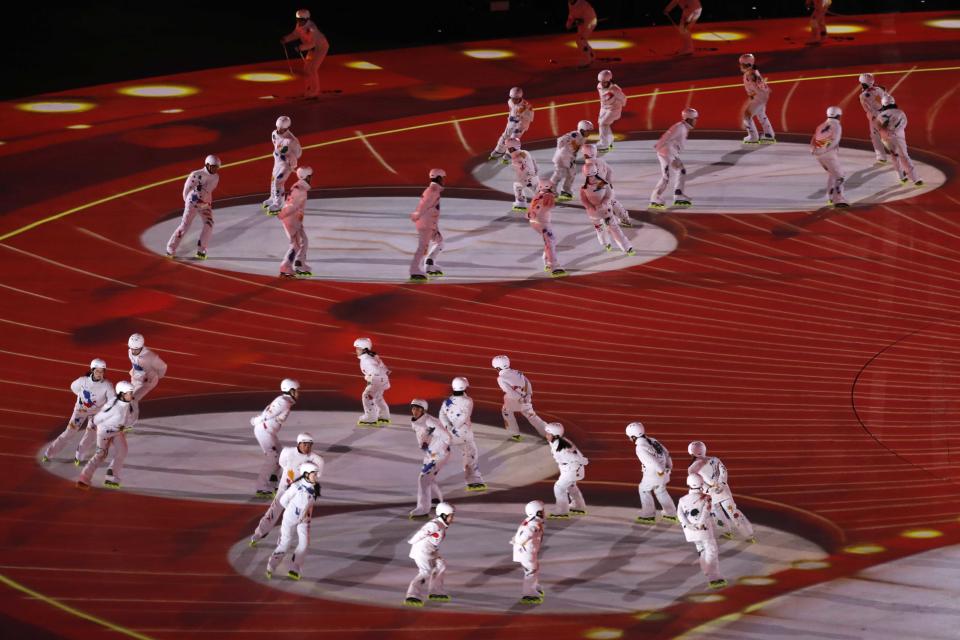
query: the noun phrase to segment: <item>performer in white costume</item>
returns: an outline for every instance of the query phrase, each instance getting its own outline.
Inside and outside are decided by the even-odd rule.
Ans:
[[[510,138],[520,139],[530,126],[534,118],[534,110],[530,102],[524,98],[523,88],[514,87],[510,89],[507,105],[508,109],[508,115],[505,127],[494,149],[489,156],[489,160],[507,160],[503,157],[507,149],[505,144]]]
[[[626,436],[635,444],[635,452],[641,463],[643,475],[638,488],[641,504],[641,509],[636,521],[641,524],[656,524],[656,512],[654,496],[661,506],[663,521],[678,523],[675,505],[667,490],[672,470],[672,460],[668,450],[657,440],[647,435],[643,423],[635,422],[626,427]]]
[[[165,376],[167,369],[166,363],[153,351],[145,346],[145,339],[141,334],[135,333],[128,338],[128,357],[131,363],[130,377],[134,390],[134,400],[139,401],[155,388],[161,379]]]
[[[134,389],[132,384],[126,381],[119,381],[115,387],[116,397],[106,404],[91,420],[96,429],[96,452],[83,468],[76,485],[78,489],[88,490],[94,474],[112,450],[114,457],[107,471],[107,476],[104,482],[105,487],[120,488],[122,468],[128,451],[125,432],[135,425],[139,416],[139,409],[134,397]]]
[[[274,162],[271,174],[270,197],[262,203],[262,208],[266,209],[269,215],[277,215],[283,206],[287,196],[286,183],[297,168],[299,160],[302,155],[302,147],[297,137],[290,131],[291,119],[287,116],[279,116],[276,121],[276,128],[271,134]]]
[[[428,277],[441,277],[445,274],[436,263],[444,247],[442,235],[439,230],[440,200],[446,174],[444,170],[436,168],[429,171],[430,182],[423,193],[416,209],[410,216],[415,225],[418,237],[418,244],[410,264],[410,282],[421,283],[428,281]]]
[[[418,572],[409,585],[404,605],[418,607],[424,606],[424,595],[428,594],[431,601],[449,602],[452,598],[445,592],[444,583],[446,563],[440,554],[439,548],[445,538],[447,530],[454,520],[454,507],[448,503],[442,502],[436,506],[436,517],[422,526],[407,542],[411,545],[409,556],[417,564]]]
[[[263,459],[257,476],[255,495],[260,498],[272,498],[274,494],[274,483],[279,481],[277,474],[281,449],[279,433],[282,428],[299,396],[300,385],[297,380],[286,378],[280,384],[281,393],[261,413],[249,420],[254,429],[254,435],[263,453]]]
[[[296,10],[296,25],[293,31],[281,38],[281,42],[285,47],[288,42],[299,40],[298,51],[304,62],[305,98],[317,98],[320,92],[319,73],[319,68],[329,50],[329,42],[311,19],[310,11],[306,9]]]
[[[218,173],[221,163],[220,159],[214,155],[208,155],[205,160],[204,168],[192,172],[187,178],[184,184],[183,193],[184,208],[180,224],[170,237],[166,246],[166,255],[169,259],[174,257],[181,241],[198,214],[202,220],[202,226],[195,255],[196,259],[203,260],[207,259],[207,249],[214,225],[212,210],[212,193],[218,186],[220,177]]]
[[[498,372],[498,384],[504,393],[504,401],[502,407],[502,415],[506,429],[511,439],[518,442],[522,440],[514,413],[520,412],[530,423],[542,437],[546,437],[545,427],[546,423],[535,413],[532,403],[533,386],[523,373],[510,367],[509,357],[505,355],[498,355],[492,359],[492,365]]]
[[[513,561],[520,564],[524,572],[523,577],[521,604],[541,604],[544,600],[544,592],[539,583],[539,556],[544,530],[544,503],[538,499],[528,503],[525,507],[526,518],[522,521],[510,542],[513,548]]]
[[[746,144],[771,144],[776,142],[774,130],[766,113],[766,106],[769,100],[771,91],[766,81],[755,65],[755,55],[747,53],[740,56],[739,61],[740,69],[743,74],[743,84],[748,97],[748,102],[743,113],[743,122],[747,135],[742,141]],[[754,122],[755,117],[760,123],[763,130],[763,137],[759,136],[757,128]]]
[[[547,436],[552,454],[558,466],[560,474],[554,486],[554,494],[556,502],[555,511],[549,514],[550,519],[566,519],[573,515],[586,515],[586,505],[581,492],[576,483],[584,478],[584,468],[590,462],[570,440],[564,437],[564,427],[559,423],[548,423],[546,427]]]
[[[521,149],[521,144],[519,138],[512,138],[506,141],[506,146],[515,175],[513,186],[515,198],[512,211],[526,211],[528,207],[528,195],[532,196],[537,190],[538,170],[537,164],[532,154],[525,150]]]
[[[675,180],[673,206],[679,208],[687,208],[692,206],[692,201],[684,192],[686,177],[686,170],[680,158],[689,134],[695,127],[699,114],[697,110],[692,108],[685,108],[681,113],[682,120],[672,126],[660,137],[655,145],[657,156],[661,169],[661,177],[650,197],[650,209],[662,210],[666,208],[664,194]]]
[[[586,68],[594,62],[595,54],[589,42],[589,38],[597,26],[597,16],[595,11],[587,0],[569,0],[568,15],[566,26],[567,31],[575,27],[577,32],[576,43],[581,55],[579,68]]]
[[[839,107],[831,106],[826,111],[827,119],[817,127],[811,140],[811,152],[821,165],[828,175],[826,191],[828,200],[826,204],[841,208],[849,207],[844,194],[844,185],[845,177],[839,161],[839,148],[842,137],[842,130],[840,119],[842,112]]]
[[[266,574],[267,579],[271,579],[278,566],[294,544],[294,534],[297,538],[297,543],[290,561],[288,578],[299,581],[302,576],[302,566],[309,544],[312,511],[321,494],[321,487],[319,483],[320,469],[311,462],[304,462],[298,469],[298,480],[286,490],[280,498],[279,503],[283,511],[280,536],[277,546],[267,561]]]
[[[706,445],[699,440],[689,443],[688,452],[694,460],[688,468],[688,474],[701,476],[703,483],[703,492],[709,494],[712,500],[712,512],[717,525],[723,532],[723,537],[729,539],[739,537],[750,543],[755,543],[756,539],[752,525],[745,515],[738,509],[729,486],[727,469],[719,458],[706,455]]]
[[[531,228],[541,236],[544,246],[544,251],[542,255],[544,270],[550,273],[552,277],[557,278],[568,275],[560,262],[557,247],[557,239],[551,223],[552,213],[556,203],[556,195],[554,189],[554,184],[551,180],[540,178],[539,187],[527,213],[527,217]]]
[[[809,45],[820,45],[825,41],[827,36],[826,17],[828,10],[832,3],[832,0],[806,0],[806,7],[812,10],[810,21],[810,38],[807,43]]]
[[[887,164],[887,150],[884,145],[880,133],[879,125],[876,119],[880,113],[882,106],[882,100],[886,93],[886,89],[876,83],[873,74],[867,73],[861,73],[858,79],[861,86],[861,92],[859,96],[859,100],[867,118],[871,141],[876,157],[876,164]]]
[[[614,189],[612,168],[606,160],[599,157],[596,145],[590,144],[584,144],[582,148],[582,152],[585,164],[589,163],[596,167],[598,176],[606,183],[611,194],[609,202],[612,211],[617,218],[621,227],[633,227],[634,224],[627,210],[617,199]],[[638,223],[637,226],[642,226],[642,223]]]
[[[619,249],[629,256],[635,256],[635,251],[620,227],[619,220],[613,213],[611,202],[613,193],[605,181],[599,177],[597,167],[591,160],[584,164],[583,173],[586,179],[580,190],[580,198],[589,219],[594,228],[599,244],[608,252],[612,251],[611,236]]]
[[[907,124],[907,116],[897,105],[893,95],[885,94],[881,101],[881,110],[876,119],[883,143],[887,146],[893,158],[901,183],[905,184],[909,181],[913,181],[915,186],[920,187],[924,185],[923,181],[918,178],[914,165],[909,156],[905,135],[905,131]]]
[[[554,171],[550,179],[559,191],[556,201],[561,202],[573,200],[572,186],[576,176],[575,163],[578,154],[584,143],[588,131],[592,131],[594,127],[590,121],[582,120],[578,122],[577,129],[557,138],[556,149],[552,158],[554,165]]]
[[[690,474],[687,478],[688,494],[680,498],[678,505],[678,516],[686,540],[695,544],[699,557],[700,566],[711,587],[717,589],[727,586],[727,582],[721,575],[719,569],[719,555],[714,524],[714,519],[711,515],[712,499],[709,495],[701,491],[703,481],[700,475]]]
[[[679,21],[676,25],[684,42],[683,46],[678,53],[678,55],[692,55],[694,52],[692,33],[692,28],[702,14],[702,8],[700,0],[673,0],[664,8],[663,13],[668,16],[674,8],[679,6],[681,10],[681,16]]]
[[[429,517],[431,504],[442,502],[443,496],[437,480],[439,472],[450,453],[452,438],[450,433],[441,421],[427,413],[428,403],[422,399],[416,398],[411,401],[411,426],[417,438],[418,445],[424,454],[418,480],[417,506],[408,514],[411,519]]]
[[[373,349],[372,339],[364,337],[356,339],[353,344],[366,385],[361,397],[362,405],[364,412],[357,422],[358,426],[367,427],[386,426],[390,424],[391,420],[389,407],[384,397],[385,392],[390,388],[389,376],[390,372],[378,354]]]
[[[457,377],[452,380],[452,394],[443,402],[439,414],[440,421],[451,436],[451,445],[460,449],[462,455],[466,487],[467,491],[485,491],[487,487],[479,470],[479,451],[475,441],[472,426],[472,414],[474,402],[466,393],[469,383],[466,377]]]
[[[318,479],[322,477],[324,465],[322,457],[312,451],[314,442],[312,434],[307,433],[299,433],[296,446],[283,448],[280,454],[279,461],[281,472],[278,489],[274,498],[264,515],[259,522],[249,544],[253,548],[257,542],[267,536],[284,510],[280,502],[286,491],[295,483],[299,476],[298,471],[303,463],[313,463],[318,468]]]
[[[627,99],[621,87],[612,81],[613,75],[610,70],[599,71],[597,88],[600,100],[600,109],[598,117],[599,141],[597,148],[600,154],[606,153],[614,147],[614,138],[612,128],[612,124],[621,118],[623,109],[626,104]]]
[[[307,264],[308,238],[304,228],[304,216],[313,174],[312,168],[304,166],[296,169],[298,180],[287,195],[286,200],[278,215],[283,227],[289,243],[280,266],[280,278],[308,277],[312,276],[312,268]]]
[[[74,380],[70,387],[76,398],[71,416],[68,421],[67,426],[59,436],[47,445],[41,456],[41,462],[49,462],[69,440],[73,439],[78,433],[84,433],[84,425],[95,434],[95,430],[90,419],[115,395],[114,386],[105,376],[106,364],[104,360],[96,358],[90,362],[89,369],[86,374]],[[74,459],[79,462],[79,455]]]

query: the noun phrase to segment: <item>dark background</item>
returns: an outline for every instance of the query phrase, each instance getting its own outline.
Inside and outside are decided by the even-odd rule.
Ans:
[[[3,11],[2,29],[7,75],[0,97],[4,99],[178,72],[279,59],[282,55],[278,38],[294,28],[294,12],[302,6],[311,10],[315,21],[331,42],[331,54],[449,42],[563,32],[567,3],[563,0],[509,0],[509,11],[491,11],[490,0],[340,2],[305,0],[301,2],[259,2],[250,8],[239,3],[205,2],[103,2],[62,4],[20,3]],[[702,0],[704,10],[700,22],[798,16],[807,15],[803,0]],[[601,21],[598,29],[622,28],[670,24],[661,11],[669,0],[592,0]],[[918,10],[946,10],[958,8],[958,0],[835,0],[830,11],[841,15]]]

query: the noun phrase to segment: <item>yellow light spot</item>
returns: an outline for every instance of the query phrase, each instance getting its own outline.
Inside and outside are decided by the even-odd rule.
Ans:
[[[259,96],[259,99],[266,100],[271,100],[276,98],[276,96],[270,95],[267,95],[263,96]]]
[[[185,97],[197,93],[198,89],[189,86],[179,85],[142,85],[125,87],[116,90],[121,94],[136,97],[157,98],[168,97]]]
[[[0,146],[2,146],[6,144],[6,142],[1,140],[0,141]]]
[[[633,615],[634,619],[641,621],[655,622],[665,620],[669,618],[669,615],[661,611],[653,610],[648,610],[646,611],[639,611]]]
[[[696,40],[713,42],[724,41],[736,41],[745,39],[749,36],[743,32],[725,31],[699,31],[692,34],[692,38]]]
[[[718,594],[690,594],[686,599],[691,602],[698,603],[713,603],[725,600],[725,596]]]
[[[75,125],[70,125],[66,127],[67,129],[78,130],[87,129],[91,128],[92,125],[88,124],[73,124]]]
[[[619,629],[607,628],[595,628],[584,633],[584,637],[585,637],[591,640],[615,640],[621,638],[623,635],[623,631]]]
[[[375,86],[379,84],[376,82],[366,82],[368,83],[363,83],[362,86]]]
[[[830,562],[819,560],[799,560],[792,563],[793,568],[800,570],[815,570],[824,569],[830,567]]]
[[[941,19],[926,21],[924,24],[931,27],[947,29],[960,29],[960,19],[952,18],[954,19]]]
[[[863,544],[861,545],[852,545],[844,548],[843,551],[847,553],[862,555],[873,554],[882,552],[886,549],[880,545],[872,544]]]
[[[180,108],[171,108],[169,109],[165,109],[160,111],[160,113],[169,114],[171,114],[182,113],[184,110]]]
[[[737,581],[740,584],[751,586],[764,586],[776,583],[775,579],[765,576],[743,576]]]
[[[503,59],[512,57],[516,54],[512,52],[504,50],[482,49],[473,49],[471,50],[464,50],[463,53],[469,57],[480,59]]]
[[[382,67],[370,62],[366,61],[353,61],[345,63],[345,66],[351,68],[361,70],[382,70]]]
[[[943,535],[941,531],[930,529],[916,529],[906,531],[901,534],[904,537],[915,539],[927,539],[939,537]]]
[[[826,28],[828,34],[845,34],[861,32],[867,30],[863,27],[858,25],[842,24],[828,24]]]
[[[251,82],[282,82],[291,80],[295,77],[289,74],[270,72],[260,72],[256,73],[245,73],[234,76],[238,79]]]
[[[624,49],[632,47],[633,43],[625,40],[609,39],[598,39],[596,40],[589,40],[589,43],[592,48],[598,50],[611,50]],[[567,41],[567,46],[574,48],[578,47],[577,41]]]
[[[31,102],[18,104],[17,108],[21,110],[37,113],[74,113],[87,111],[95,107],[94,103],[80,102]]]

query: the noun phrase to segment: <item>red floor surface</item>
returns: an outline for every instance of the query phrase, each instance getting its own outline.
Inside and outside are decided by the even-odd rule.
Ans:
[[[507,638],[521,633],[575,639],[600,629],[665,638],[796,588],[914,552],[960,541],[958,393],[960,224],[956,158],[960,155],[960,42],[955,31],[925,26],[940,14],[854,16],[845,22],[865,30],[804,49],[804,20],[701,26],[745,33],[743,42],[703,43],[693,59],[666,60],[660,55],[680,46],[670,29],[596,33],[633,43],[628,49],[600,52],[631,99],[617,130],[633,138],[655,137],[690,103],[702,112],[696,135],[738,136],[743,97],[735,56],[752,50],[774,90],[768,113],[783,140],[805,141],[829,104],[847,107],[844,145],[867,148],[866,126],[855,97],[857,73],[872,70],[908,113],[911,151],[948,174],[942,189],[891,205],[773,215],[683,215],[659,221],[681,238],[675,254],[632,269],[559,281],[425,287],[279,280],[170,263],[139,244],[142,230],[179,212],[181,177],[214,151],[225,161],[216,201],[262,198],[268,182],[269,131],[277,114],[290,114],[316,174],[314,197],[362,193],[371,187],[407,186],[418,191],[430,166],[445,166],[451,195],[478,188],[468,170],[484,158],[501,130],[506,90],[520,83],[537,108],[554,104],[561,133],[582,117],[596,118],[595,70],[577,71],[567,36],[432,47],[329,58],[320,77],[332,91],[315,103],[259,99],[264,95],[297,92],[298,83],[264,84],[236,80],[237,72],[287,72],[283,62],[123,84],[178,84],[199,90],[180,98],[136,98],[106,86],[17,102],[80,100],[96,106],[78,114],[37,114],[3,103],[0,155],[4,211],[0,224],[0,376],[9,398],[0,409],[0,455],[6,463],[0,495],[3,638],[228,638],[292,633],[340,638],[419,637],[427,630],[452,638]],[[66,423],[69,383],[94,355],[108,359],[116,379],[128,333],[140,331],[163,352],[171,371],[141,409],[143,417],[218,410],[260,410],[283,374],[296,375],[306,386],[300,408],[354,408],[361,388],[350,344],[356,335],[372,335],[394,372],[393,404],[415,394],[438,398],[452,375],[469,375],[481,418],[496,423],[499,401],[489,357],[504,351],[536,382],[541,415],[561,421],[592,461],[584,492],[592,503],[633,505],[639,469],[622,428],[638,418],[683,461],[687,441],[702,438],[726,462],[741,505],[755,520],[811,536],[833,551],[829,569],[783,571],[772,586],[731,586],[720,603],[679,602],[654,616],[520,616],[454,615],[325,602],[270,590],[234,574],[226,550],[250,531],[262,507],[195,503],[99,491],[84,493],[37,467],[36,451]],[[556,133],[544,108],[524,140],[545,145]],[[465,48],[505,49],[517,55],[505,60],[476,60],[459,54]],[[941,537],[914,540],[900,535],[911,529],[937,529]],[[882,546],[878,554],[851,553],[850,544]],[[374,62],[382,71],[346,68],[354,59]]]

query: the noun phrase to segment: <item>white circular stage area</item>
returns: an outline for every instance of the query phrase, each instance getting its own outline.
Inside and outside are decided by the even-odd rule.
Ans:
[[[510,540],[523,518],[523,504],[482,503],[452,500],[458,511],[440,551],[448,564],[444,587],[453,600],[449,603],[427,602],[424,610],[489,613],[499,612],[548,614],[625,613],[663,608],[686,596],[708,591],[693,544],[686,542],[679,526],[662,523],[652,526],[634,524],[636,509],[590,506],[590,485],[583,486],[589,514],[565,521],[547,520],[542,554],[540,580],[547,596],[540,606],[520,605],[522,570],[512,559]],[[377,509],[313,518],[310,548],[303,566],[303,580],[288,580],[284,563],[270,581],[264,575],[266,560],[275,547],[278,529],[253,549],[246,538],[237,542],[229,552],[229,561],[238,572],[266,585],[306,596],[388,607],[402,607],[407,585],[417,572],[406,541],[422,524],[408,520],[405,508]],[[789,533],[757,526],[758,544],[720,541],[722,574],[733,585],[743,576],[763,576],[788,567],[792,561],[824,558],[826,553],[814,543]],[[531,488],[530,498],[541,498],[552,507],[552,492],[548,484]]]
[[[249,423],[253,412],[234,412],[174,416],[141,420],[128,437],[129,453],[125,462],[120,491],[187,500],[264,504],[264,510],[270,501],[254,498],[256,476],[263,456]],[[324,504],[405,504],[404,515],[415,505],[417,482],[422,456],[407,416],[395,414],[393,426],[379,428],[357,428],[357,412],[293,411],[281,431],[281,443],[292,447],[299,432],[309,431],[315,439],[314,451],[324,457],[323,494]],[[504,428],[474,424],[475,437],[480,453],[480,469],[490,492],[529,484],[556,475],[556,466],[544,440],[525,433],[523,443],[509,441]],[[454,500],[466,495],[461,456],[456,447],[439,475],[444,496]],[[74,482],[80,474],[72,462],[76,441],[42,468]],[[106,464],[94,475],[93,488],[102,488]]]
[[[721,140],[705,138],[695,130],[691,134],[681,158],[687,170],[686,194],[692,199],[693,208],[674,210],[680,212],[733,214],[808,211],[826,207],[826,173],[810,152],[809,144],[782,142],[770,145],[744,145],[738,140]],[[893,165],[874,166],[874,151],[842,147],[839,153],[841,165],[846,173],[845,194],[852,206],[892,202],[912,197],[940,187],[947,179],[939,168],[914,159],[918,175],[925,186],[901,185]],[[629,210],[638,211],[648,208],[651,193],[660,178],[660,166],[653,147],[655,140],[617,141],[613,151],[602,157],[611,165],[618,200]],[[486,186],[512,196],[514,173],[510,166],[489,162],[475,167],[474,177]],[[553,170],[552,158],[554,147],[533,150],[541,176],[549,176]],[[666,193],[666,205],[671,205],[672,190]],[[580,177],[574,184],[577,188],[583,184]],[[570,204],[580,205],[576,197]]]
[[[419,193],[415,196],[337,198],[313,198],[308,203],[304,222],[309,244],[308,262],[317,280],[404,283],[409,279],[409,265],[419,240],[409,216],[419,202]],[[429,284],[495,282],[550,278],[543,270],[541,236],[530,228],[524,213],[511,212],[512,196],[499,200],[443,197],[440,227],[446,245],[438,263],[446,276],[431,279]],[[257,204],[216,206],[214,210],[216,225],[206,261],[195,263],[205,267],[274,276],[278,275],[282,257],[289,245],[279,219],[266,216]],[[674,235],[651,224],[624,229],[637,254],[629,257],[615,249],[607,253],[599,244],[592,226],[582,209],[558,207],[553,218],[560,259],[571,277],[636,266],[673,252],[677,245]],[[179,217],[161,222],[148,229],[140,238],[147,248],[163,256],[167,240],[179,224]],[[180,245],[179,258],[191,258],[202,225],[196,220]]]

